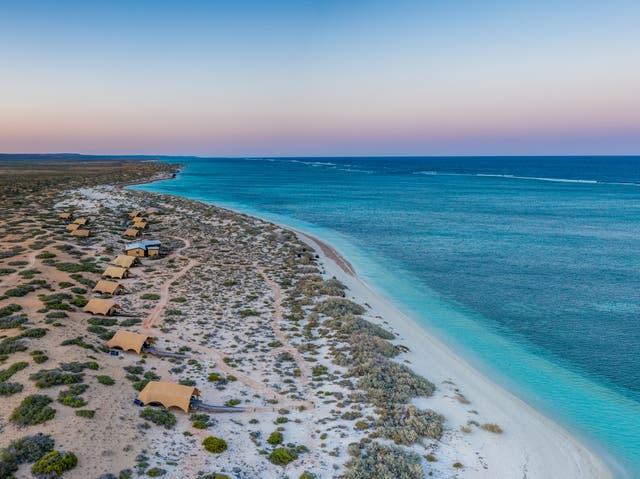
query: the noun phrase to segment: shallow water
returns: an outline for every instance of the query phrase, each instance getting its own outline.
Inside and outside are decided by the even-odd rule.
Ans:
[[[584,438],[624,467],[631,477],[640,477],[640,166],[640,157],[530,158],[473,158],[183,159],[189,166],[174,180],[134,187],[207,201],[290,225],[328,241],[347,257],[366,280],[474,363],[477,367]]]

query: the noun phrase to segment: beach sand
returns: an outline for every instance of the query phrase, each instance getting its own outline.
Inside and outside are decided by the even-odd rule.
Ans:
[[[407,346],[411,350],[397,359],[407,362],[414,371],[428,378],[439,387],[432,398],[421,398],[414,401],[418,406],[434,409],[445,416],[448,429],[439,446],[439,456],[447,456],[446,464],[459,460],[464,466],[457,477],[480,478],[611,478],[611,473],[601,460],[567,431],[506,390],[486,378],[468,363],[386,299],[375,291],[356,275],[353,267],[330,246],[311,236],[297,231],[298,236],[318,252],[327,278],[335,277],[348,286],[350,296],[354,301],[371,306],[366,316],[370,321],[380,323],[380,317],[385,320],[385,326],[398,334],[398,342]],[[496,423],[505,431],[499,435],[489,434],[475,427],[469,434],[459,430],[470,420],[485,423]]]

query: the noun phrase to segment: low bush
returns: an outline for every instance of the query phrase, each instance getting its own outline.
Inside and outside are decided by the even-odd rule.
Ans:
[[[10,378],[19,371],[29,366],[29,362],[18,362],[13,364],[9,368],[0,371],[0,383],[4,382]]]
[[[0,384],[0,396],[6,397],[21,392],[24,388],[22,384],[14,382],[4,382]]]
[[[192,414],[190,418],[192,422],[192,427],[199,429],[204,429],[208,428],[211,424],[209,415],[205,414]]]
[[[274,445],[281,444],[283,441],[283,436],[281,432],[275,431],[275,432],[271,433],[267,440],[268,443]]]
[[[13,303],[8,305],[1,308],[0,309],[0,318],[5,317],[20,311],[22,310],[22,306]]]
[[[83,384],[79,384],[71,387],[67,390],[59,392],[58,401],[62,404],[74,408],[84,407],[87,403],[80,395],[85,392],[88,386]]]
[[[28,321],[28,318],[25,316],[20,316],[12,315],[4,318],[0,318],[0,329],[10,329],[17,328]]]
[[[23,284],[15,287],[6,291],[4,294],[9,297],[20,297],[24,296],[29,293],[35,291],[35,289],[32,285]]]
[[[158,294],[152,293],[146,293],[144,294],[143,294],[139,297],[143,300],[158,300],[162,297]]]
[[[34,475],[42,479],[51,479],[62,476],[63,472],[75,468],[78,462],[77,456],[70,452],[66,452],[52,451],[40,459],[32,466],[31,470]]]
[[[202,443],[205,449],[206,450],[211,453],[219,454],[227,450],[228,446],[226,441],[222,439],[218,438],[214,436],[210,436],[204,439]]]
[[[343,479],[369,479],[374,477],[382,479],[424,479],[424,474],[420,462],[420,457],[414,453],[402,448],[382,445],[373,441],[365,449],[363,455],[350,460],[345,464],[346,470]]]
[[[483,430],[498,434],[502,433],[503,431],[499,425],[494,423],[486,423],[481,426]]]
[[[12,442],[4,449],[0,451],[0,478],[9,478],[13,477],[13,473],[17,471],[20,464],[31,463],[37,461],[50,452],[53,451],[54,443],[50,436],[39,433],[32,436],[26,436]]]
[[[107,375],[100,375],[96,377],[97,381],[101,384],[110,386],[115,384],[115,380],[109,376]]]
[[[158,477],[164,475],[167,471],[164,469],[156,467],[149,469],[146,472],[147,475],[151,477]]]
[[[177,421],[175,415],[169,411],[165,410],[157,409],[150,407],[145,407],[140,413],[140,417],[155,424],[163,426],[167,429],[173,428]]]
[[[277,447],[269,454],[268,458],[273,464],[280,465],[284,466],[294,461],[298,458],[298,454],[294,448],[282,447]]]
[[[97,326],[109,327],[113,326],[117,323],[117,319],[116,319],[109,317],[92,317],[87,320],[89,324]]]
[[[439,440],[443,432],[443,424],[444,418],[440,415],[431,410],[423,410],[411,405],[400,405],[396,407],[390,407],[378,409],[379,418],[376,424],[378,428],[376,433],[381,437],[393,440],[396,444],[409,445],[420,442],[424,437],[435,440]]]
[[[359,315],[364,314],[366,310],[364,307],[345,298],[331,298],[318,302],[314,308],[315,312],[334,318],[350,314],[355,315]]]
[[[39,388],[47,388],[59,385],[77,384],[83,382],[84,374],[80,373],[70,373],[64,372],[58,369],[53,369],[51,370],[42,370],[37,373],[31,375],[30,379],[35,381],[35,385]]]
[[[25,398],[17,408],[13,412],[11,416],[12,421],[19,425],[33,425],[40,424],[49,420],[55,416],[55,410],[48,405],[54,400],[45,395],[32,395]]]
[[[88,418],[93,418],[95,415],[95,411],[93,410],[77,410],[76,412],[75,410],[75,415],[79,417]]]

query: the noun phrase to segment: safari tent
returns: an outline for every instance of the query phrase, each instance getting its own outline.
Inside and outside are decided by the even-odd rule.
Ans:
[[[118,283],[119,282],[104,280],[100,280],[93,289],[92,291],[97,293],[108,294],[112,295],[121,293],[125,290],[124,286]]]
[[[125,255],[119,255],[110,263],[113,265],[126,268],[129,268],[140,263],[140,260],[136,257]]]
[[[189,386],[185,386],[175,383],[155,381],[150,381],[138,395],[138,400],[145,405],[154,403],[158,403],[162,405],[167,409],[174,406],[179,408],[188,413],[192,400],[200,396],[199,389]]]
[[[72,213],[68,212],[61,212],[59,215],[59,219],[65,220],[69,220],[73,218],[73,217]]]
[[[140,233],[139,229],[131,228],[129,229],[127,229],[123,234],[123,236],[134,238],[138,237]]]
[[[121,307],[116,303],[112,301],[106,299],[92,298],[88,302],[83,309],[83,311],[88,313],[107,316],[115,314]]]
[[[136,221],[133,226],[133,228],[138,229],[143,229],[147,228],[148,224],[147,222],[143,221]]]
[[[80,225],[86,225],[88,222],[88,218],[78,218],[74,220],[74,223]]]
[[[129,274],[129,269],[117,266],[108,266],[102,274],[103,277],[121,279],[126,278]]]
[[[108,347],[112,349],[120,349],[124,351],[133,351],[140,355],[145,344],[152,344],[156,341],[151,337],[147,335],[121,330],[115,332],[115,334],[107,343]]]
[[[74,231],[81,227],[79,226],[81,225],[73,223],[68,225],[67,224],[66,229],[69,231]]]
[[[140,211],[132,211],[129,213],[129,217],[133,219],[134,218],[138,217],[140,213],[138,212]]]
[[[147,240],[139,242],[131,243],[126,245],[124,250],[128,256],[155,256],[159,255],[161,243],[159,240]]]
[[[91,230],[87,229],[81,229],[79,228],[74,230],[70,233],[74,236],[83,237],[89,237],[91,234]]]

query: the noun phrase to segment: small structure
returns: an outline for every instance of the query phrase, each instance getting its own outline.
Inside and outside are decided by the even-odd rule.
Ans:
[[[156,342],[151,336],[122,330],[118,330],[112,338],[107,343],[108,347],[112,349],[120,349],[123,351],[133,351],[139,354],[147,347]]]
[[[134,238],[138,237],[140,235],[140,231],[139,230],[134,228],[129,228],[131,229],[127,229],[123,234],[123,236],[127,237]]]
[[[108,266],[102,274],[103,277],[119,279],[125,278],[129,276],[129,272],[128,268],[124,268],[119,266]]]
[[[138,211],[132,211],[129,213],[129,217],[133,219],[139,216],[140,214],[140,212]]]
[[[59,219],[65,220],[69,220],[73,219],[73,214],[69,212],[61,212],[59,215]]]
[[[88,224],[88,218],[78,218],[74,220],[74,223],[79,225],[83,225],[83,226]]]
[[[92,314],[103,315],[108,316],[116,314],[121,307],[116,303],[107,299],[91,298],[88,303],[84,306],[83,311]]]
[[[127,244],[124,250],[128,256],[158,256],[159,254],[161,243],[159,240],[147,240],[134,243]]]
[[[146,229],[148,225],[148,223],[144,221],[136,221],[133,226],[133,228],[138,229]]]
[[[104,280],[100,280],[93,289],[92,291],[97,293],[114,295],[118,294],[123,293],[125,289],[124,286],[119,283],[114,281]]]
[[[138,257],[136,257],[125,255],[119,255],[110,263],[113,265],[125,268],[129,268],[136,265],[140,264],[140,261]]]
[[[71,223],[73,224],[69,224],[66,226],[66,230],[70,231],[74,231],[81,227],[80,226],[79,224]]]
[[[74,230],[70,233],[74,236],[81,237],[89,237],[91,234],[91,230],[87,229],[81,229],[79,228]]]
[[[188,413],[192,403],[196,401],[200,395],[199,391],[196,387],[185,386],[175,383],[155,381],[150,381],[139,394],[137,398],[143,405],[157,403],[163,405],[167,410],[171,407],[177,407]]]

